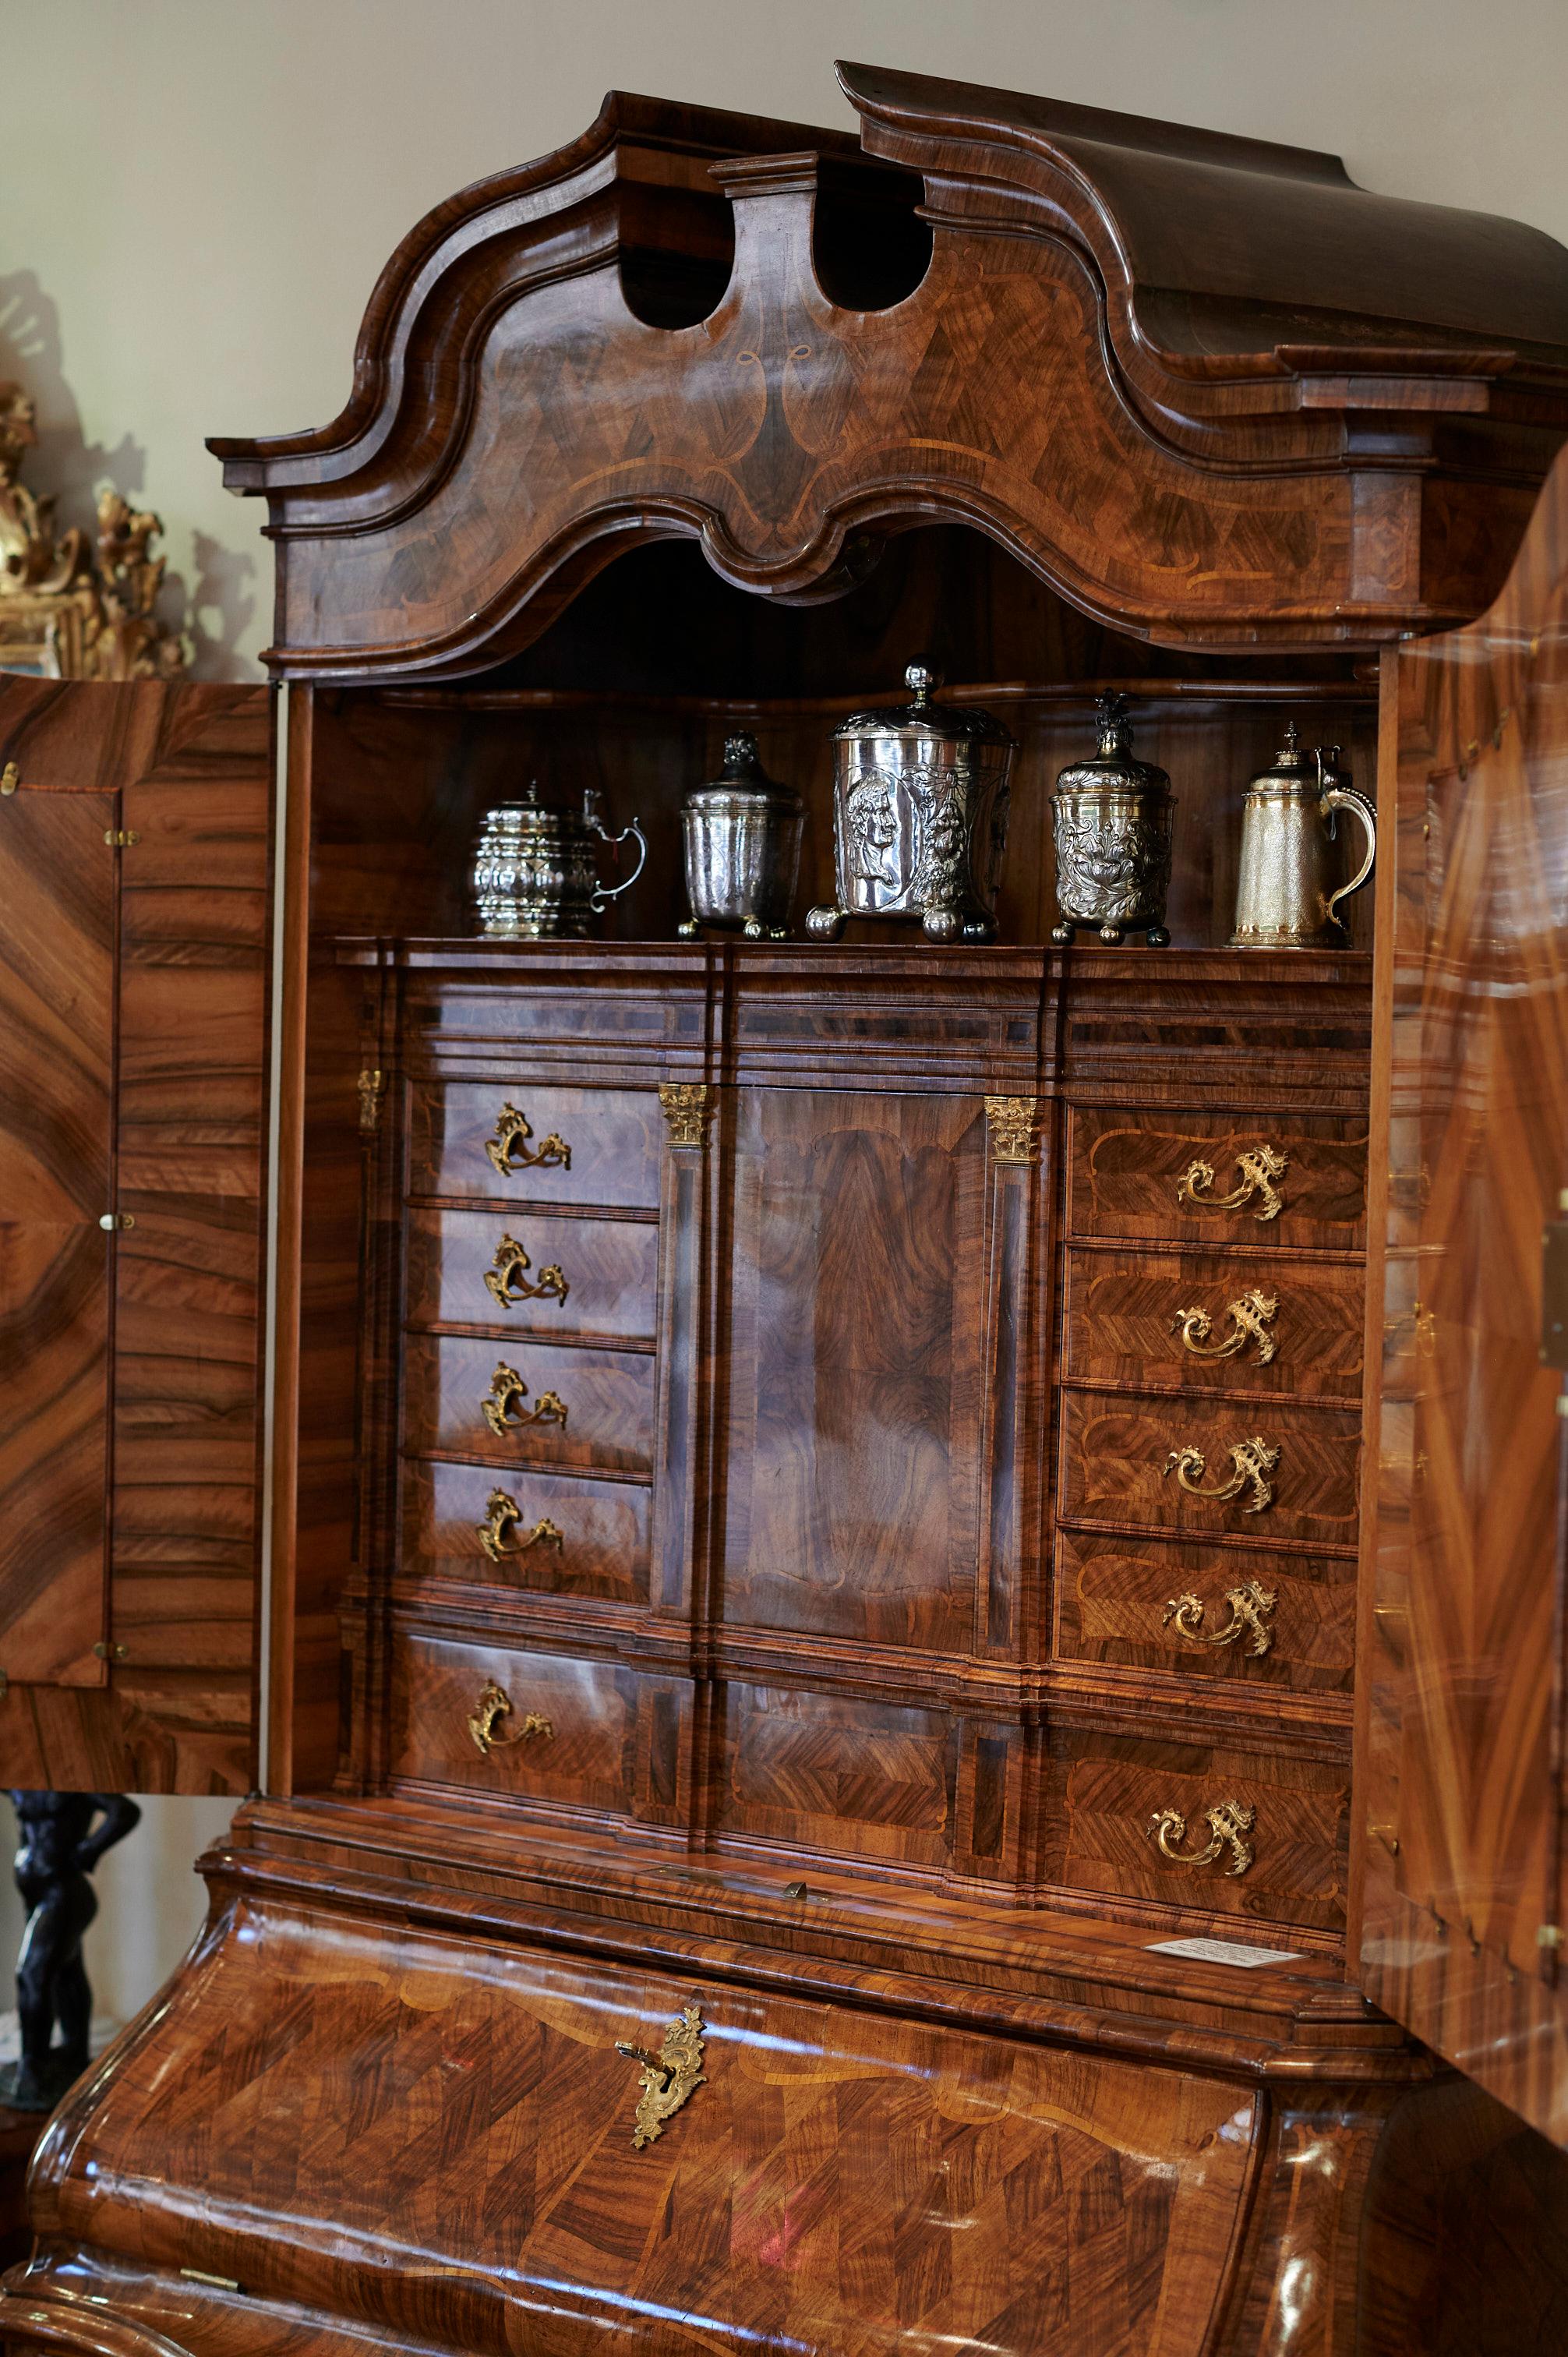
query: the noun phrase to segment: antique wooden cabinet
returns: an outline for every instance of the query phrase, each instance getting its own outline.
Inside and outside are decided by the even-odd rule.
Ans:
[[[1568,2104],[1558,1982],[1564,1678],[1554,1374],[1540,1361],[1541,1233],[1568,1180],[1563,801],[1568,253],[1525,229],[1370,197],[1328,156],[854,67],[860,138],[619,96],[574,145],[452,199],[400,248],[371,301],[346,412],[319,434],[218,447],[234,488],[265,494],[279,562],[270,933],[261,691],[110,705],[27,684],[0,693],[8,932],[3,1060],[8,1360],[0,1740],[8,1777],[259,1788],[205,1867],[213,1910],[182,1972],[57,2115],[34,2171],[37,2255],[2,2296],[10,2341],[120,2356],[650,2351],[1498,2353],[1561,2342],[1568,2325]],[[810,805],[802,907],[831,883],[828,731],[926,652],[1018,738],[1000,942],[945,947],[865,924],[837,945],[680,940],[679,805],[739,725]],[[1380,793],[1381,859],[1340,947],[1287,953],[1230,948],[1241,796],[1292,721]],[[1115,687],[1177,795],[1170,948],[1056,947],[1048,788]],[[556,802],[591,788],[650,837],[646,872],[587,941],[481,939],[464,881],[481,814],[534,780]],[[256,1766],[243,1734],[252,1582],[264,1588]]]

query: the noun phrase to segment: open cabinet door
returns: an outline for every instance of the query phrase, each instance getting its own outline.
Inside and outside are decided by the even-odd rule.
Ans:
[[[1563,1976],[1563,1512],[1561,1353],[1543,1354],[1543,1229],[1560,1219],[1568,1184],[1568,453],[1550,476],[1507,587],[1492,610],[1466,630],[1410,644],[1385,658],[1380,793],[1382,823],[1371,1167],[1369,1366],[1383,1372],[1369,1407],[1363,1564],[1358,1788],[1360,1976],[1387,2011],[1561,2145],[1568,2146],[1568,1979]]]
[[[263,688],[47,682],[0,676],[0,1785],[83,1790],[243,1792],[252,1780],[259,1518],[257,1462],[269,791],[267,694]]]

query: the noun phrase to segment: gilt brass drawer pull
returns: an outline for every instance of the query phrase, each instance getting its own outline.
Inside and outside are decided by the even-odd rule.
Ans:
[[[1224,1870],[1230,1878],[1246,1873],[1255,1854],[1244,1836],[1252,1830],[1256,1813],[1254,1808],[1227,1800],[1205,1811],[1204,1817],[1211,1832],[1206,1847],[1185,1854],[1173,1846],[1186,1840],[1188,1822],[1180,1811],[1171,1806],[1157,1813],[1151,1821],[1150,1833],[1162,1855],[1173,1863],[1196,1869],[1214,1862],[1229,1846],[1233,1860]]]
[[[527,1143],[534,1135],[525,1114],[509,1102],[503,1104],[492,1137],[486,1141],[485,1151],[495,1168],[504,1177],[527,1167],[571,1168],[571,1147],[557,1133],[552,1132],[535,1149]]]
[[[512,1733],[503,1734],[499,1731],[499,1722],[513,1713],[513,1706],[506,1690],[491,1680],[484,1685],[473,1713],[467,1720],[468,1731],[482,1757],[488,1757],[492,1749],[508,1747],[536,1738],[553,1740],[554,1730],[550,1717],[532,1710],[524,1715]]]
[[[616,2052],[640,2064],[641,2093],[637,2104],[632,2145],[639,2150],[659,2138],[668,2120],[688,2102],[696,2086],[705,2083],[703,2029],[698,2007],[689,2005],[666,2032],[658,2056],[631,2042],[616,2040]]]
[[[1167,1600],[1162,1615],[1162,1626],[1172,1623],[1182,1635],[1207,1645],[1220,1646],[1235,1643],[1251,1631],[1245,1651],[1260,1658],[1271,1651],[1273,1641],[1273,1632],[1265,1624],[1275,1609],[1278,1596],[1253,1579],[1226,1592],[1225,1600],[1230,1609],[1230,1620],[1225,1626],[1211,1632],[1201,1628],[1206,1608],[1196,1594],[1189,1592]]]
[[[564,1538],[560,1529],[549,1518],[542,1518],[528,1534],[512,1544],[507,1544],[509,1531],[515,1532],[521,1522],[521,1511],[514,1499],[499,1488],[489,1494],[485,1521],[475,1528],[481,1545],[491,1560],[499,1564],[507,1555],[519,1555],[540,1544],[563,1549]]]
[[[559,1265],[551,1264],[541,1271],[537,1282],[528,1282],[525,1274],[533,1265],[523,1245],[508,1233],[503,1233],[495,1252],[491,1267],[484,1273],[485,1286],[498,1303],[506,1308],[531,1298],[553,1298],[564,1305],[570,1286]]]
[[[1273,1182],[1283,1176],[1288,1166],[1288,1157],[1266,1143],[1242,1150],[1234,1159],[1241,1179],[1230,1194],[1218,1197],[1208,1192],[1215,1184],[1216,1171],[1206,1160],[1196,1159],[1176,1183],[1177,1202],[1201,1210],[1233,1211],[1244,1207],[1258,1194],[1262,1200],[1254,1217],[1264,1222],[1277,1218],[1283,1201]]]
[[[1243,1351],[1249,1340],[1256,1341],[1258,1364],[1268,1364],[1276,1354],[1277,1340],[1266,1330],[1278,1312],[1278,1300],[1254,1286],[1229,1305],[1225,1313],[1235,1329],[1221,1341],[1210,1345],[1208,1339],[1213,1328],[1208,1312],[1198,1307],[1176,1310],[1173,1323],[1181,1335],[1184,1348],[1191,1354],[1211,1359],[1224,1359]]]
[[[1250,1487],[1253,1495],[1241,1511],[1250,1513],[1261,1512],[1271,1504],[1273,1493],[1267,1477],[1279,1466],[1280,1450],[1256,1436],[1231,1445],[1228,1451],[1234,1469],[1227,1481],[1208,1489],[1199,1486],[1206,1470],[1205,1455],[1193,1445],[1171,1450],[1162,1474],[1176,1470],[1179,1486],[1189,1494],[1215,1503],[1230,1501]]]
[[[488,1393],[480,1404],[484,1419],[496,1436],[503,1438],[509,1430],[553,1424],[564,1429],[568,1422],[568,1407],[553,1389],[539,1395],[532,1408],[524,1413],[521,1404],[528,1395],[528,1385],[516,1370],[500,1361],[497,1366]]]

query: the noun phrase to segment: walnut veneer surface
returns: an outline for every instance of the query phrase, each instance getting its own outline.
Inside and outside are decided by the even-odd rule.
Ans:
[[[1541,1579],[1543,1376],[1498,1381],[1475,1426],[1494,1457],[1530,1416],[1528,1495],[1488,1522],[1466,1586],[1443,1575],[1484,1518],[1466,1449],[1471,1285],[1500,1268],[1515,1305],[1549,1147],[1515,1146],[1497,1236],[1477,1218],[1466,1039],[1520,1071],[1556,967],[1477,886],[1521,853],[1552,802],[1475,681],[1553,660],[1561,466],[1490,638],[1384,657],[1380,646],[1477,615],[1503,582],[1568,424],[1568,254],[1531,230],[1370,196],[1330,156],[864,67],[843,69],[861,137],[617,94],[580,140],[442,205],[399,248],[370,304],[344,414],[319,432],[219,447],[231,486],[265,494],[278,561],[276,934],[266,940],[259,699],[70,708],[36,682],[0,694],[0,754],[22,763],[0,857],[39,964],[1,982],[0,1243],[52,1322],[30,1389],[7,1364],[0,1616],[33,1680],[0,1699],[13,1781],[243,1782],[250,1762],[264,951],[273,952],[265,1783],[205,1864],[212,1911],[184,1967],[57,2115],[32,2178],[37,2253],[0,2295],[7,2342],[110,2357],[349,2357],[349,2352],[1061,2352],[1063,2357],[1509,2357],[1568,2338],[1567,2161],[1369,2002],[1356,1971],[1468,2068],[1553,2126],[1554,1963],[1495,1901],[1455,1795],[1526,1876],[1530,1921],[1553,1906],[1561,1680]],[[832,874],[827,731],[929,647],[1019,738],[1000,947],[944,951],[869,929],[840,948],[680,943],[679,802],[743,726],[808,805],[803,899]],[[1382,781],[1382,886],[1334,953],[1230,952],[1241,793],[1291,718]],[[1055,952],[1048,787],[1114,683],[1177,796],[1169,950]],[[480,813],[530,780],[644,820],[649,866],[590,942],[475,942],[461,882]],[[164,946],[145,978],[124,957],[134,877],[64,892],[93,834],[69,802],[143,777],[196,786],[210,906],[170,840],[139,907]],[[1412,1269],[1454,1245],[1428,1417],[1442,1540],[1402,1491],[1397,1443]],[[27,1534],[92,1479],[110,1501],[107,1591],[84,1508],[40,1605]],[[62,952],[97,982],[73,1053],[50,1069]],[[93,1240],[93,1192],[114,1157],[145,1228]],[[1351,1776],[1359,1545],[1362,1658],[1378,1663]],[[1464,1134],[1429,1190],[1409,1125]],[[1479,1627],[1512,1664],[1470,1711]],[[1455,1014],[1471,923],[1493,944]]]

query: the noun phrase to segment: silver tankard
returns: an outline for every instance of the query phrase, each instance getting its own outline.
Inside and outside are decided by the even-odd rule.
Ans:
[[[1337,771],[1338,748],[1301,748],[1294,721],[1273,764],[1251,781],[1243,805],[1239,881],[1233,946],[1262,948],[1321,947],[1344,942],[1345,927],[1337,905],[1362,886],[1372,871],[1376,851],[1376,821],[1372,803]],[[1348,882],[1329,892],[1327,845],[1334,836],[1336,813],[1348,811],[1365,831],[1366,849],[1360,866]]]
[[[610,835],[599,814],[597,791],[585,791],[581,816],[540,803],[537,783],[531,783],[523,801],[492,808],[483,822],[471,871],[471,885],[483,934],[498,939],[530,939],[585,936],[608,901],[628,889],[640,873],[647,856],[647,842],[635,817],[619,834]],[[639,847],[637,866],[620,884],[608,888],[599,883],[596,839],[613,849],[633,837]]]
[[[1166,771],[1133,757],[1126,698],[1112,694],[1098,700],[1100,738],[1097,755],[1062,770],[1052,796],[1057,896],[1061,920],[1051,931],[1054,942],[1070,945],[1077,928],[1095,927],[1107,945],[1119,944],[1127,931],[1144,930],[1147,946],[1167,946],[1171,937],[1164,923],[1172,862],[1173,801]]]
[[[682,813],[686,890],[693,916],[677,927],[682,938],[694,937],[702,925],[739,928],[747,938],[785,939],[796,885],[806,808],[799,793],[768,779],[760,763],[755,737],[742,730],[726,738],[721,777],[686,795]]]
[[[930,694],[939,676],[918,662],[905,673],[914,700],[905,705],[854,714],[833,731],[836,902],[808,912],[806,931],[817,940],[835,940],[851,916],[918,921],[929,940],[990,941],[996,932],[994,908],[1004,854],[1013,737],[993,716],[980,709],[931,705]]]

